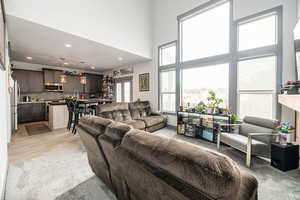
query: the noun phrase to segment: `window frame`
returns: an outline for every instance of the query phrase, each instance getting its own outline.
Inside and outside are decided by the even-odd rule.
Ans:
[[[158,102],[159,110],[165,114],[172,115],[176,115],[176,111],[178,106],[177,99],[178,90],[177,77],[178,59],[178,44],[177,40],[175,40],[159,46],[158,49]],[[161,110],[162,106],[161,98],[162,94],[172,94],[170,93],[162,92],[161,89],[161,82],[160,77],[161,79],[161,73],[164,72],[169,71],[173,71],[171,70],[175,70],[175,84],[176,82],[175,91],[175,105],[174,112],[170,112],[168,111],[166,112]],[[174,64],[166,65],[161,65],[161,60],[162,58],[161,49],[163,49],[171,46],[174,45],[176,49],[175,56],[176,59]]]
[[[273,94],[273,101],[272,108],[273,112],[272,114],[272,118],[281,119],[281,107],[278,101],[278,94],[280,94],[280,89],[282,81],[282,73],[283,53],[282,49],[283,43],[282,20],[282,6],[277,7],[266,10],[257,13],[234,21],[235,39],[235,60],[234,60],[236,71],[235,78],[236,76],[236,112],[239,116],[240,110],[240,94]],[[275,81],[276,83],[275,90],[270,91],[270,90],[265,91],[261,90],[252,90],[248,91],[244,90],[239,90],[238,85],[238,65],[239,61],[256,59],[260,58],[269,57],[274,55],[276,58]],[[258,20],[262,19],[274,15],[275,15],[277,20],[276,27],[276,44],[267,46],[244,50],[239,51],[239,26],[244,24],[254,22]]]

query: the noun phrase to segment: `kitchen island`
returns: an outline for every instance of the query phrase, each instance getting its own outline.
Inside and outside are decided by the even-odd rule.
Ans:
[[[54,102],[56,103],[49,103],[49,127],[52,131],[57,129],[66,128],[68,123],[68,109],[66,103]]]
[[[65,128],[67,127],[69,115],[67,106],[65,102],[51,102],[53,103],[49,103],[49,127],[51,130],[62,129],[60,128]],[[108,99],[105,99],[96,98],[92,99],[82,99],[78,100],[79,104],[85,105],[84,106],[86,109],[87,107],[87,106],[92,104],[96,105],[101,104],[112,103],[112,100]]]

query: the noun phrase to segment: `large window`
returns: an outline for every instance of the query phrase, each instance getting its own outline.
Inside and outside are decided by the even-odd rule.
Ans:
[[[186,69],[182,69],[182,101],[184,105],[190,104],[192,106],[196,106],[201,101],[207,104],[207,98],[209,95],[208,91],[212,90],[216,93],[218,97],[224,100],[223,106],[228,106],[228,102],[229,82],[228,77],[229,79],[229,64],[222,64],[220,65],[209,66]]]
[[[246,50],[261,47],[273,45],[277,43],[276,19],[276,15],[272,15],[270,16],[264,16],[246,23],[241,23],[238,28],[239,36],[239,50]]]
[[[256,58],[248,60],[240,61],[238,64],[238,84],[239,110],[239,114],[241,118],[245,117],[246,115],[253,116],[257,116],[265,118],[272,118],[275,116],[274,109],[276,93],[276,56],[269,56],[271,57]]]
[[[176,78],[176,74],[174,69],[171,70],[163,71],[160,73],[160,86],[161,92],[160,97],[161,107],[161,111],[166,112],[175,112],[176,106],[176,81],[175,83]]]
[[[167,44],[166,44],[159,47],[159,71],[160,71],[159,75],[160,89],[159,87],[160,92],[159,96],[160,108],[161,111],[167,113],[175,113],[176,111],[176,66],[177,68],[176,61],[176,42],[172,42]]]
[[[277,80],[277,74],[280,68],[279,67],[278,59],[281,54],[280,48],[278,45],[278,36],[279,32],[278,15],[274,10],[270,12],[240,20],[237,24],[238,36],[238,50],[237,73],[237,82],[238,112],[240,117],[242,118],[246,116],[253,116],[267,118],[275,118],[277,113]],[[249,52],[245,54],[241,53],[246,50]]]
[[[176,63],[176,43],[171,43],[171,44],[163,46],[160,49],[160,66],[162,66],[171,65]]]
[[[174,113],[176,106],[182,105],[186,105],[194,106],[201,102],[207,103],[207,98],[211,90],[215,92],[217,97],[224,100],[221,107],[229,106],[231,110],[242,118],[246,116],[254,116],[268,118],[275,118],[280,119],[280,107],[277,101],[277,97],[282,79],[282,6],[277,7],[249,16],[233,21],[233,0],[215,0],[206,2],[200,6],[178,16],[178,42],[171,43],[159,47],[159,71],[160,91],[159,95],[160,107],[162,111]],[[300,59],[300,52],[297,58]]]
[[[197,13],[182,19],[181,20],[181,58],[182,62],[208,57],[229,53],[230,37],[230,5],[229,1],[222,1],[221,4],[213,5]]]

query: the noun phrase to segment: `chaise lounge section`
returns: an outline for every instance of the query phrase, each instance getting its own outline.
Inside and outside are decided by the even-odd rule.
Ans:
[[[211,200],[215,199],[222,200],[253,200],[257,199],[257,190],[258,184],[256,179],[247,173],[241,172],[235,163],[229,158],[220,154],[207,151],[197,146],[176,140],[161,137],[142,130],[135,129],[131,126],[123,123],[101,118],[101,117],[89,116],[91,117],[84,117],[80,120],[78,131],[87,150],[89,162],[95,174],[101,178],[112,190],[116,195],[118,199],[133,200],[148,200],[152,199],[171,200],[197,199],[206,200]]]

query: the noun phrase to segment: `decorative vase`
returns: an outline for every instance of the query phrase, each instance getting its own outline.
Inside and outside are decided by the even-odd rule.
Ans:
[[[208,107],[207,109],[207,113],[212,114],[214,114],[215,110],[216,109],[212,107]]]
[[[284,145],[288,145],[287,144],[292,142],[293,132],[292,130],[291,132],[285,133],[280,132],[279,134],[279,138],[280,144]]]

